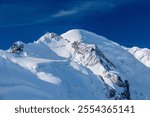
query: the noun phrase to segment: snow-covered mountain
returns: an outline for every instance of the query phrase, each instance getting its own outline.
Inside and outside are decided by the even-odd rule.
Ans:
[[[0,50],[0,99],[150,99],[150,94],[149,90],[150,86],[150,68],[143,64],[149,65],[149,61],[145,62],[145,60],[149,60],[149,53],[148,57],[141,51],[143,58],[146,56],[146,59],[140,59],[141,63],[137,58],[134,49],[128,49],[99,35],[83,30],[79,29],[75,29],[67,32],[61,35],[57,35],[56,33],[47,33],[40,38],[35,42],[27,44],[19,41],[15,43],[7,50]],[[136,57],[132,56],[135,55]]]
[[[130,48],[128,49],[130,53],[134,55],[138,60],[148,67],[150,67],[150,50],[148,48],[144,48],[132,47],[134,48]]]

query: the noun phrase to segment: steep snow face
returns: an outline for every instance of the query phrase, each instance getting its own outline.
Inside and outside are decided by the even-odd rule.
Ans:
[[[124,99],[128,98],[125,96],[124,98],[124,95],[130,95],[130,91],[132,93],[131,98],[135,99],[134,95],[138,95],[137,99],[147,98],[147,95],[146,97],[136,93],[139,92],[145,92],[142,88],[140,89],[137,88],[136,83],[141,85],[144,83],[140,83],[140,79],[143,77],[142,74],[147,73],[144,77],[147,82],[149,82],[149,79],[147,74],[149,74],[149,69],[146,68],[133,57],[128,51],[118,44],[109,40],[102,36],[92,33],[91,32],[79,29],[76,29],[68,31],[60,36],[55,34],[56,35],[52,37],[50,32],[40,38],[37,42],[38,43],[43,43],[52,50],[59,56],[63,57],[68,60],[72,63],[75,63],[70,65],[76,65],[72,67],[76,69],[78,65],[84,68],[88,68],[93,74],[97,76],[103,81],[106,86],[107,94],[106,92],[107,97],[111,97],[119,99],[126,98]],[[124,82],[129,82],[131,91],[127,90],[128,88],[126,83]],[[146,83],[145,87],[149,88],[149,83]],[[81,68],[77,68],[80,72]],[[143,70],[141,72],[141,69],[145,69]],[[146,93],[148,93],[147,90]],[[135,71],[132,70],[134,69]]]
[[[139,88],[134,84],[142,85],[143,84],[141,81],[143,77],[147,82],[145,86],[148,88],[149,83],[150,79],[148,78],[149,70],[145,66],[140,63],[123,47],[118,44],[111,41],[103,37],[87,31],[75,29],[76,30],[71,30],[61,35],[63,37],[69,40],[73,40],[77,42],[79,41],[81,43],[75,44],[79,46],[74,48],[74,53],[72,59],[78,63],[88,68],[96,75],[100,75],[100,76],[109,87],[108,89],[115,89],[116,97],[117,99],[119,94],[119,98],[122,93],[124,96],[124,90],[126,90],[126,88],[124,88],[125,82],[126,81],[128,81],[130,85],[131,98],[134,99],[135,95],[139,95],[135,98],[139,99],[143,97],[147,98],[147,96],[145,97],[143,93],[143,92],[147,92],[148,93],[149,92],[144,90],[141,88],[143,87]],[[97,58],[94,61],[100,60],[95,65],[91,66],[85,64],[86,62],[88,63],[93,62],[93,58]],[[98,55],[96,50],[95,52],[95,46],[99,52],[99,54]],[[141,89],[142,95],[139,94],[139,93]],[[109,93],[109,95],[114,92],[114,91]],[[110,97],[112,97],[111,96],[107,96]],[[92,55],[95,54],[94,56]],[[145,74],[144,76],[142,75]]]
[[[129,53],[128,50],[116,43],[109,40],[102,36],[100,36],[91,32],[79,29],[75,29],[67,32],[61,35],[57,35],[56,33],[47,33],[37,40],[36,42],[27,44],[20,42],[15,43],[11,48],[7,51],[0,50],[0,70],[0,77],[0,89],[0,98],[3,99],[150,99],[150,94],[149,90],[150,86],[150,69],[137,60],[134,56]],[[22,95],[23,91],[26,96]]]
[[[128,49],[130,53],[134,55],[138,60],[148,67],[150,67],[150,50],[146,48],[140,49],[142,48],[134,47],[132,48],[130,48]]]
[[[104,87],[102,83],[98,80],[96,76],[86,69],[84,70],[89,73],[88,74],[88,75],[81,73],[73,68],[67,61],[61,60],[57,60],[43,59],[35,57],[30,57],[22,55],[11,54],[1,50],[0,53],[0,82],[0,99],[105,99],[104,91]]]
[[[36,43],[37,44],[41,44],[39,45],[43,44],[53,51],[58,55],[66,58],[69,58],[71,54],[71,48],[72,50],[71,46],[71,42],[70,41],[63,38],[61,37],[63,36],[60,36],[54,33],[47,33],[39,39]]]

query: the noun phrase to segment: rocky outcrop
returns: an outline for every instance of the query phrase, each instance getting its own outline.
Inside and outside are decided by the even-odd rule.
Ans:
[[[101,66],[104,70],[104,72],[98,75],[100,79],[104,82],[106,89],[106,97],[109,98],[120,99],[118,100],[125,99],[130,99],[130,93],[129,86],[129,82],[126,80],[125,79],[124,83],[119,75],[112,72],[115,68],[116,70],[116,66],[108,59],[107,58],[98,47],[99,46],[86,44],[76,41],[72,43],[72,48],[74,48],[75,55],[77,59],[73,60],[75,61],[79,64],[81,64],[86,67],[91,67],[97,64]],[[118,87],[119,87],[123,90],[120,92],[116,92],[115,88],[109,85],[106,81],[108,81],[108,80]],[[101,72],[101,69],[98,70]]]
[[[8,51],[12,53],[19,54],[23,52],[24,47],[24,43],[20,41],[15,42],[11,47],[10,47]]]

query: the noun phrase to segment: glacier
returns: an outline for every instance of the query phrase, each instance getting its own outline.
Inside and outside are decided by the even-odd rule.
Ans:
[[[46,33],[36,41],[27,44],[20,41],[16,42],[7,50],[0,50],[0,99],[23,100],[29,100],[27,99],[36,100],[94,100],[131,100],[143,100],[150,99],[150,58],[150,49],[141,49],[137,47],[129,48],[125,47],[114,42],[104,37],[88,31],[80,29],[72,29],[58,36],[56,33]]]

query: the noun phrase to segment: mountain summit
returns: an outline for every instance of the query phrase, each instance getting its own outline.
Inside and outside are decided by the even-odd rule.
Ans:
[[[149,90],[150,86],[150,74],[149,61],[145,62],[145,60],[137,58],[135,53],[134,48],[127,48],[120,45],[103,37],[91,32],[79,29],[75,29],[67,32],[58,36],[56,33],[47,33],[40,38],[35,42],[27,44],[20,41],[15,43],[6,51],[0,49],[0,89],[1,87],[0,96],[1,99],[115,99],[119,100],[130,99],[150,99],[150,94]],[[149,57],[142,52],[141,50],[144,59]]]

